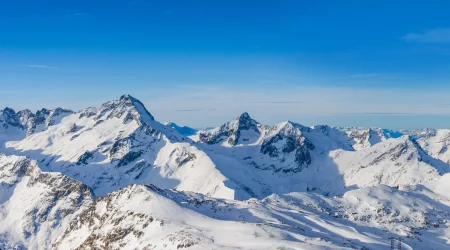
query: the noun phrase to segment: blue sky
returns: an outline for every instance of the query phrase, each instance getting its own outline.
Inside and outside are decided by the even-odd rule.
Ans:
[[[271,124],[285,120],[292,120],[306,125],[325,124],[344,126],[376,126],[392,128],[450,127],[450,16],[450,1],[233,1],[169,1],[132,0],[114,1],[50,1],[19,0],[0,2],[0,105],[19,109],[63,106],[75,110],[90,106],[97,106],[106,100],[117,99],[121,94],[129,93],[142,101],[159,121],[170,120],[195,127],[214,126],[247,111],[260,122]]]

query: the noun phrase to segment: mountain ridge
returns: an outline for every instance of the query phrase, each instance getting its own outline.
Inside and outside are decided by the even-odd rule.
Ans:
[[[136,248],[173,249],[181,248],[208,249],[214,247],[271,249],[274,242],[283,249],[345,249],[354,248],[386,249],[389,237],[405,237],[405,248],[426,249],[430,246],[445,250],[450,218],[450,201],[435,190],[450,172],[446,147],[450,132],[443,130],[406,133],[402,136],[392,131],[372,128],[339,128],[322,125],[308,127],[288,120],[271,126],[261,125],[246,112],[214,129],[193,131],[186,136],[175,123],[159,123],[140,101],[129,95],[123,95],[119,99],[103,103],[99,108],[91,107],[75,112],[59,108],[52,110],[42,109],[34,114],[28,110],[16,112],[8,108],[0,112],[0,209],[0,247],[7,249],[95,249],[99,247],[106,249]],[[26,198],[32,201],[18,210]],[[230,236],[239,228],[240,236]]]

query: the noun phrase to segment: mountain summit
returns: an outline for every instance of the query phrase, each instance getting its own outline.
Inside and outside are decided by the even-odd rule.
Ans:
[[[100,108],[98,114],[95,119],[99,120],[104,119],[119,118],[126,114],[126,115],[123,119],[123,123],[127,123],[132,120],[136,121],[140,126],[144,123],[149,123],[155,120],[154,118],[141,102],[135,98],[127,94],[122,96],[121,96],[119,100],[110,101],[103,104]],[[106,113],[108,115],[105,117]]]
[[[217,144],[221,143],[224,145],[235,146],[239,144],[248,144],[254,142],[260,137],[261,131],[262,126],[257,121],[253,120],[246,111],[234,120],[228,122],[217,128],[210,130],[204,131],[200,131],[198,136],[200,141],[205,143],[212,144]]]

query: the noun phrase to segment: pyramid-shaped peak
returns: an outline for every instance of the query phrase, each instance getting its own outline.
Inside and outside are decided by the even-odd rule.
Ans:
[[[258,131],[257,127],[259,124],[258,122],[251,118],[249,114],[247,112],[243,112],[236,120],[238,125],[238,129],[241,130],[253,130]]]
[[[136,108],[143,108],[148,113],[148,112],[145,108],[142,102],[139,100],[128,94],[127,94],[120,96],[119,102],[122,103],[129,105],[133,105]],[[140,110],[143,111],[145,111],[144,110]]]
[[[120,96],[119,100],[109,101],[103,104],[99,110],[98,114],[96,119],[108,119],[113,117],[117,117],[117,118],[121,117],[125,114],[124,120],[125,124],[131,120],[135,120],[138,124],[147,123],[154,121],[154,117],[147,110],[142,102],[128,94]]]

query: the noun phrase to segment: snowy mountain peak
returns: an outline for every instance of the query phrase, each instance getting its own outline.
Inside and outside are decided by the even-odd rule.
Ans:
[[[253,130],[257,132],[259,132],[258,127],[259,123],[251,118],[249,114],[246,112],[244,112],[236,119],[237,123],[238,130]]]
[[[150,123],[155,120],[154,118],[141,102],[137,99],[127,94],[121,96],[119,100],[109,101],[103,104],[100,108],[96,119],[101,120],[115,118],[119,118],[123,119],[124,124],[134,121],[141,125],[144,123]]]
[[[60,122],[62,118],[63,118],[74,113],[73,111],[66,109],[64,109],[59,107],[51,111],[45,122],[45,124],[48,128],[48,126],[52,126]]]
[[[18,128],[21,128],[21,124],[15,111],[12,109],[8,107],[7,107],[0,111],[0,122],[3,123],[3,127],[6,129],[10,126]]]
[[[247,144],[255,142],[260,136],[262,128],[261,124],[251,118],[249,114],[246,112],[239,116],[234,120],[230,121],[226,123],[221,126],[211,130],[205,131],[200,131],[198,136],[200,141],[209,144],[216,144],[220,143],[226,146],[235,146],[239,144]]]

